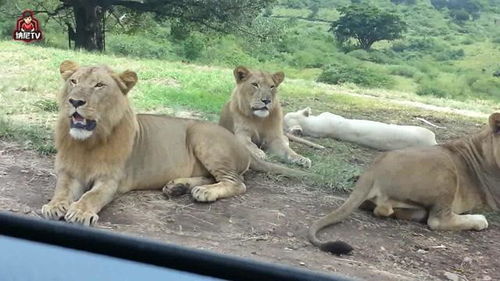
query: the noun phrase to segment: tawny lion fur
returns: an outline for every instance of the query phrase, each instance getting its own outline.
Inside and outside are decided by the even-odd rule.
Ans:
[[[279,72],[272,74],[260,71],[252,71],[242,66],[238,66],[233,72],[236,80],[236,86],[232,93],[231,99],[224,106],[221,113],[219,124],[234,133],[239,140],[246,146],[252,155],[257,158],[262,159],[266,157],[265,151],[275,155],[287,162],[297,164],[309,168],[312,162],[309,159],[298,154],[289,147],[288,139],[283,132],[283,112],[277,94],[278,86],[284,81],[284,72]]]
[[[342,206],[313,224],[309,231],[309,240],[315,245],[326,251],[339,253],[339,247],[345,249],[346,244],[340,241],[323,243],[317,237],[317,232],[329,225],[338,223],[345,219],[360,205],[373,208],[374,215],[383,217],[392,216],[402,219],[425,221],[432,230],[483,230],[489,226],[485,216],[478,214],[467,214],[470,212],[486,210],[497,210],[500,206],[500,113],[493,113],[489,118],[489,126],[480,132],[469,137],[434,146],[402,149],[381,154],[359,179],[352,193]]]
[[[95,223],[98,219],[98,212],[118,195],[136,189],[162,189],[168,196],[190,191],[196,201],[210,201],[243,193],[246,189],[242,175],[249,167],[258,170],[292,174],[296,171],[252,158],[244,146],[227,130],[215,124],[196,120],[173,118],[165,116],[141,114],[135,115],[126,96],[138,80],[135,72],[128,71],[118,74],[104,66],[94,67],[79,67],[75,62],[65,61],[60,66],[61,75],[65,81],[63,89],[58,98],[60,110],[55,132],[55,141],[58,152],[56,156],[55,169],[58,177],[53,199],[41,209],[46,218],[57,219],[64,217],[66,221],[88,225]],[[82,129],[75,125],[77,119],[84,124],[95,122],[94,129]]]

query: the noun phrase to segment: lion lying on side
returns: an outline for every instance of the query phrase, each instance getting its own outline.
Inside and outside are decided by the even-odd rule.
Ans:
[[[296,112],[287,113],[284,118],[284,123],[285,131],[295,134],[302,134],[314,137],[330,137],[355,143],[380,150],[394,150],[408,147],[434,145],[436,144],[435,136],[433,132],[425,128],[416,126],[404,126],[364,120],[347,119],[341,116],[326,112],[316,116],[311,116],[311,109],[308,107]]]
[[[251,71],[241,65],[233,71],[236,81],[236,86],[229,101],[224,106],[221,113],[219,124],[234,133],[239,140],[243,143],[256,158],[263,159],[266,157],[264,150],[279,157],[288,162],[310,168],[311,160],[298,154],[291,149],[287,138],[283,133],[283,115],[281,106],[277,96],[277,88],[284,79],[284,72],[279,72],[272,74],[260,71]]]
[[[320,249],[338,254],[346,253],[353,248],[341,241],[323,243],[316,236],[318,231],[329,225],[338,223],[348,217],[358,206],[362,205],[374,207],[373,212],[376,216],[393,216],[397,218],[421,221],[425,220],[432,230],[482,230],[488,227],[488,222],[483,215],[466,213],[479,210],[497,210],[500,206],[500,113],[494,113],[489,118],[489,127],[476,134],[469,137],[434,146],[402,149],[381,154],[359,179],[352,193],[342,206],[313,224],[309,231],[309,240]]]
[[[164,188],[164,192],[170,195],[190,191],[196,201],[210,201],[243,193],[246,189],[242,175],[250,167],[257,170],[272,171],[297,175],[297,171],[252,158],[244,146],[227,130],[215,124],[201,121],[174,118],[157,115],[140,114],[136,116],[130,106],[126,95],[137,82],[137,74],[129,70],[117,75],[106,66],[94,67],[79,67],[75,62],[65,61],[60,66],[60,72],[65,82],[63,90],[58,97],[60,111],[56,127],[55,141],[58,152],[56,156],[55,168],[57,175],[57,182],[54,195],[51,201],[42,207],[42,212],[45,217],[53,219],[64,217],[66,221],[88,225],[95,223],[98,219],[98,212],[117,195],[135,189]]]

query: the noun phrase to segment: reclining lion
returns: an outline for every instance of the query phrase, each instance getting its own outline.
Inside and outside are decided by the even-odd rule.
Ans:
[[[60,72],[65,82],[63,89],[58,98],[60,112],[56,126],[55,142],[58,152],[56,156],[55,167],[57,178],[56,188],[52,200],[41,208],[45,217],[53,219],[64,217],[66,221],[88,225],[95,223],[98,219],[98,212],[117,195],[136,189],[164,188],[165,194],[176,194],[189,191],[197,201],[207,202],[243,193],[246,189],[242,175],[249,167],[260,170],[292,174],[297,174],[297,171],[252,158],[245,147],[227,130],[215,124],[196,120],[172,118],[167,116],[143,114],[135,115],[129,104],[127,94],[137,82],[137,74],[131,71],[127,71],[117,74],[105,66],[93,67],[79,67],[75,62],[65,61],[60,66]]]
[[[289,147],[288,139],[283,132],[283,115],[281,106],[277,96],[277,89],[284,79],[284,72],[279,72],[272,74],[260,71],[251,71],[241,65],[233,70],[236,81],[236,86],[232,93],[231,99],[224,106],[221,113],[219,124],[234,133],[239,140],[243,143],[256,158],[263,159],[266,157],[264,150],[279,157],[287,162],[297,164],[309,168],[312,162],[309,159],[298,154]],[[305,144],[311,145],[310,142]]]
[[[402,219],[425,221],[432,230],[483,230],[489,226],[485,216],[478,214],[466,214],[472,211],[497,210],[500,206],[500,113],[493,113],[489,118],[489,126],[480,132],[469,137],[434,146],[402,149],[381,154],[361,176],[352,193],[342,206],[313,224],[309,231],[309,240],[320,249],[338,254],[349,252],[353,248],[341,241],[323,243],[316,236],[318,231],[329,225],[338,223],[345,219],[360,205],[372,205],[374,215],[385,217],[392,216]]]
[[[317,116],[312,116],[311,108],[307,108],[293,112],[287,113],[284,118],[285,131],[295,134],[301,134],[316,137],[330,137],[359,144],[365,146],[380,150],[394,150],[408,147],[434,145],[436,144],[435,134],[431,131],[423,127],[398,125],[366,120],[349,119],[325,111]]]

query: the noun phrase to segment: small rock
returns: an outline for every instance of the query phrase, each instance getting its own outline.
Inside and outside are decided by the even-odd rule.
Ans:
[[[292,232],[288,232],[286,233],[288,237],[294,237],[294,234]]]
[[[26,206],[23,208],[23,213],[26,214],[30,213],[31,211],[30,207]]]
[[[428,252],[423,249],[419,249],[418,248],[417,253],[425,253]]]
[[[379,248],[383,251],[386,251],[386,249],[382,246]]]
[[[307,265],[303,262],[300,262],[298,263],[302,266],[303,266]]]
[[[487,274],[486,276],[485,274],[482,278],[483,281],[489,281],[493,279],[489,276]]]
[[[447,280],[454,281],[460,281],[460,279],[458,275],[454,273],[448,272],[444,272],[443,276],[444,275],[447,279]]]
[[[258,253],[256,251],[252,251],[251,254],[256,255]]]
[[[463,259],[463,263],[471,264],[472,262],[472,258],[468,257],[466,257]]]

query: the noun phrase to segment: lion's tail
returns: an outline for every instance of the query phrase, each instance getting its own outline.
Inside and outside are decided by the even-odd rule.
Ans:
[[[320,149],[325,149],[325,147],[321,145],[315,143],[300,137],[294,135],[290,133],[286,133],[285,135],[291,140],[295,142],[304,144],[309,146],[313,148]]]
[[[250,165],[250,169],[257,171],[263,172],[267,172],[284,175],[289,177],[300,178],[305,177],[309,177],[313,176],[313,174],[306,172],[290,168],[280,165],[269,162],[256,158],[252,156]]]
[[[337,255],[346,254],[350,252],[353,248],[348,244],[340,240],[334,241],[323,242],[318,239],[317,234],[320,230],[330,225],[338,223],[346,218],[365,201],[373,185],[373,177],[370,172],[367,172],[361,176],[356,185],[353,191],[347,200],[340,207],[324,217],[315,222],[309,229],[308,238],[311,243],[324,251],[330,252]]]

